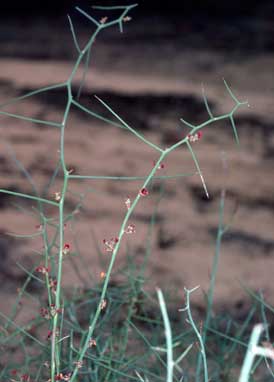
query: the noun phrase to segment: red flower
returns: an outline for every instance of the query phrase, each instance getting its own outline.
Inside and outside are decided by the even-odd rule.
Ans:
[[[20,380],[23,382],[30,382],[30,376],[27,374],[23,374],[22,376],[21,374]]]
[[[202,138],[202,131],[198,131],[197,133],[193,134],[189,134],[188,137],[190,142],[195,142]]]
[[[160,163],[158,167],[156,168],[159,170],[164,169],[165,166],[164,163]],[[156,164],[156,161],[153,161],[153,166],[157,165]]]
[[[65,255],[69,253],[70,251],[70,244],[69,243],[65,243],[63,249],[63,254]]]
[[[115,247],[119,240],[118,237],[114,237],[116,238],[112,238],[109,240],[104,239],[103,242],[106,248],[106,251],[111,252],[113,251]]]
[[[146,196],[150,193],[149,192],[146,188],[142,188],[139,192],[140,195],[142,196]]]
[[[37,273],[38,272],[44,274],[49,273],[50,270],[49,267],[46,267],[42,265],[39,266],[35,268],[37,269],[35,269]]]
[[[136,232],[136,228],[134,224],[129,224],[125,231],[126,234],[132,234]]]

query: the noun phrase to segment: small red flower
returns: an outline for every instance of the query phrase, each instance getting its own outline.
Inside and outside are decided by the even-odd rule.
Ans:
[[[23,374],[22,376],[21,374],[20,381],[25,382],[30,382],[30,376],[27,374]]]
[[[49,286],[52,290],[54,293],[56,290],[57,284],[57,280],[50,278],[49,281]]]
[[[165,166],[164,163],[160,163],[158,167],[156,168],[159,170],[164,169]],[[156,164],[156,161],[153,161],[153,168]]]
[[[65,242],[63,249],[63,254],[66,255],[70,252],[70,244],[66,243]]]
[[[128,210],[130,209],[131,205],[131,201],[129,197],[130,196],[128,196],[125,201],[125,204]]]
[[[126,234],[132,234],[136,232],[136,228],[134,224],[129,224],[125,231]]]
[[[16,369],[12,369],[10,372],[10,373],[12,376],[16,376],[17,374],[17,370]]]
[[[55,376],[55,381],[61,381],[59,380],[66,381],[70,381],[70,380],[72,373],[62,374],[64,373],[60,373]]]
[[[104,239],[103,242],[106,248],[106,251],[111,252],[113,251],[115,247],[119,240],[116,236],[115,238],[112,238],[109,240]]]
[[[150,193],[149,192],[146,188],[142,188],[139,192],[140,195],[142,196],[146,196]]]
[[[39,266],[35,268],[37,269],[35,269],[37,273],[38,272],[44,274],[50,273],[48,272],[50,271],[49,267],[46,267],[42,265]]]
[[[53,318],[55,315],[63,312],[63,309],[62,308],[58,308],[58,310],[55,305],[56,304],[51,304],[50,307],[50,313]]]
[[[89,341],[88,346],[88,347],[92,347],[97,345],[96,340],[91,338]]]
[[[190,142],[195,142],[202,138],[202,132],[200,131],[196,132],[198,133],[193,134],[189,134],[188,137]]]
[[[43,306],[41,309],[40,307],[40,315],[44,318],[49,320],[51,317],[50,318],[50,314],[48,310],[49,309],[44,308]]]

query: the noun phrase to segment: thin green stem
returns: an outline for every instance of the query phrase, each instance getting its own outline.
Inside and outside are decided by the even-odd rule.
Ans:
[[[215,255],[213,259],[213,264],[211,273],[209,290],[207,296],[207,311],[205,320],[203,328],[202,336],[203,344],[206,345],[207,333],[207,329],[210,325],[210,322],[212,315],[213,299],[216,281],[217,272],[219,264],[220,256],[221,243],[223,234],[223,230],[224,222],[223,224],[224,213],[225,193],[224,189],[221,194],[219,213],[218,229],[217,234],[215,249]],[[202,359],[201,354],[199,354],[197,363],[196,374],[196,382],[199,382],[200,378],[201,368]]]
[[[206,354],[203,339],[193,319],[190,306],[190,294],[199,288],[200,287],[196,287],[190,290],[184,288],[186,296],[186,307],[181,311],[186,311],[188,316],[188,321],[192,327],[198,339],[200,347],[200,353],[202,357],[203,361],[204,371],[204,382],[208,382],[209,381],[208,376],[208,372]]]
[[[25,120],[23,121],[28,121],[34,123],[46,125],[56,127],[60,127],[60,123],[49,121],[42,120],[28,117],[26,117],[19,115],[2,111],[0,111],[0,115],[4,115],[18,119]]]
[[[102,100],[97,96],[95,94],[95,98],[99,100],[99,102],[103,104],[121,123],[131,132],[136,136],[142,141],[151,147],[160,152],[164,152],[163,151],[161,148],[147,140],[145,137],[132,128],[116,113]]]
[[[95,176],[75,175],[69,175],[70,180],[71,179],[82,179],[103,180],[110,180],[131,181],[144,180],[148,177],[144,176],[130,177],[124,176],[118,177],[120,176]],[[187,173],[170,175],[162,176],[153,176],[153,179],[165,180],[166,179],[174,179],[182,177],[188,177],[197,174],[197,172],[193,172],[195,173]]]
[[[169,382],[173,382],[173,371],[174,365],[173,356],[172,335],[171,327],[170,325],[170,321],[168,315],[164,298],[161,290],[157,288],[157,292],[159,303],[161,310],[164,322],[165,329],[165,333],[167,349],[167,376],[166,381]]]
[[[58,203],[53,201],[48,200],[43,198],[37,197],[30,195],[17,192],[7,190],[3,189],[0,189],[0,193],[10,194],[11,195],[24,198],[29,199],[36,201],[39,201],[43,203],[49,204],[54,206],[58,206]]]

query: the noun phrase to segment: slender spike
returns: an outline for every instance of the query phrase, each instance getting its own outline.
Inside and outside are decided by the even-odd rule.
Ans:
[[[119,22],[119,27],[120,33],[123,33],[123,23],[121,19]]]
[[[231,123],[233,130],[234,134],[237,145],[240,145],[239,139],[237,131],[235,124],[233,115],[231,113],[230,118]]]
[[[81,50],[78,43],[77,38],[75,33],[73,24],[71,19],[69,15],[67,15],[69,22],[71,31],[73,38],[74,43],[76,48],[79,54],[81,51]]]
[[[26,194],[15,192],[4,189],[0,189],[0,193],[3,193],[20,197],[37,201],[49,204],[56,206],[58,206],[58,203],[53,201],[41,198]]]
[[[33,270],[32,272],[28,271],[25,267],[18,262],[16,262],[16,265],[25,273],[32,279],[34,279],[38,281],[39,283],[44,284],[45,284],[45,281],[41,280],[39,277],[35,276]]]
[[[61,126],[60,123],[49,121],[36,119],[34,118],[27,117],[20,115],[6,112],[2,111],[0,111],[0,115],[4,115],[18,119],[25,120],[23,121],[28,121],[34,123],[47,125],[56,127],[60,127]]]
[[[145,381],[141,376],[137,370],[135,370],[135,372],[137,376],[141,382],[145,382]]]
[[[77,100],[79,100],[81,93],[83,87],[85,82],[86,76],[88,69],[90,61],[90,53],[91,47],[88,48],[90,49],[88,49],[85,63],[84,72],[83,72],[79,88],[76,96]]]
[[[35,90],[30,92],[26,94],[10,100],[4,103],[0,104],[0,108],[19,102],[21,100],[23,100],[37,94],[59,88],[65,87],[66,85],[66,83],[59,83],[61,84],[52,85]]]
[[[32,178],[30,173],[29,173],[21,162],[17,159],[16,154],[12,148],[9,144],[6,144],[6,146],[12,159],[15,163],[19,170],[20,171],[21,171],[26,178],[30,184],[32,188],[33,192],[36,196],[37,198],[40,196],[36,186]],[[39,210],[42,214],[43,210],[43,206],[40,200],[38,199],[38,203]]]
[[[193,346],[193,343],[191,343],[182,354],[178,357],[176,361],[174,361],[175,365],[176,365],[181,362],[184,357],[185,359],[185,357],[189,352]]]
[[[144,176],[135,177],[131,177],[121,176],[123,177],[115,176],[107,176],[79,175],[69,175],[70,180],[71,179],[86,179],[107,180],[115,180],[124,181],[122,180],[129,181],[140,180],[144,180],[148,177]],[[162,176],[153,176],[153,179],[163,179],[161,180],[168,179],[175,179],[181,177],[185,177],[192,176],[197,174],[197,172],[192,172],[194,173],[180,173],[172,175]]]
[[[88,114],[103,121],[123,129],[125,128],[124,126],[108,119],[103,117],[98,114],[94,112],[89,109],[86,108],[76,101],[74,100],[72,100],[72,103],[78,108],[82,110]]]
[[[20,332],[24,334],[24,336],[28,337],[29,338],[35,342],[42,347],[48,347],[45,344],[35,337],[31,335],[28,331],[18,325],[12,320],[7,316],[4,313],[0,312],[0,316],[5,320],[15,327]]]
[[[211,119],[215,118],[214,117],[211,111],[208,103],[207,98],[205,94],[205,90],[203,85],[202,84],[202,89],[204,104],[205,102],[206,109]]]
[[[25,168],[21,162],[17,159],[16,154],[12,148],[8,143],[5,143],[5,145],[8,151],[11,158],[14,162],[18,168],[24,175],[29,182],[33,190],[33,192],[37,195],[35,196],[39,196],[38,193],[36,186],[30,174]]]
[[[225,86],[232,99],[236,102],[235,103],[239,105],[240,103],[239,101],[233,93],[229,86],[228,85],[225,79],[223,79]]]
[[[100,27],[100,23],[96,21],[93,17],[88,14],[80,8],[77,6],[75,7],[78,12],[79,12],[91,21],[98,27]]]
[[[50,188],[53,184],[56,178],[61,167],[61,165],[60,161],[59,161],[49,181],[46,185],[42,192],[42,196],[45,197],[49,191]]]
[[[121,9],[123,10],[128,9],[128,10],[133,8],[137,6],[139,4],[135,3],[137,4],[133,4],[128,6],[129,5],[111,6],[101,6],[97,5],[91,7],[94,9],[101,10],[113,10],[117,9],[115,10]]]
[[[205,193],[208,199],[209,199],[209,195],[203,175],[200,169],[199,164],[196,157],[194,152],[189,142],[189,140],[187,140],[186,143],[189,149],[195,164],[200,177],[202,182]]]
[[[17,238],[31,238],[39,236],[43,235],[42,234],[42,232],[38,232],[31,234],[17,234],[10,232],[5,232],[5,236],[6,235]]]
[[[180,121],[190,128],[192,129],[196,127],[196,126],[193,125],[182,118],[180,118]]]
[[[129,126],[118,114],[114,112],[110,106],[109,106],[101,99],[96,95],[93,96],[112,113],[126,128],[139,138],[145,143],[152,147],[158,151],[162,152],[163,151],[161,148],[147,140],[145,137],[140,134],[134,129]]]

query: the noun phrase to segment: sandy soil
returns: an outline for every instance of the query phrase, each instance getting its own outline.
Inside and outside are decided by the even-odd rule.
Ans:
[[[234,216],[232,226],[223,241],[215,295],[216,307],[227,306],[240,314],[246,295],[241,283],[256,291],[263,290],[268,302],[274,304],[272,276],[274,263],[273,212],[273,166],[274,144],[273,115],[273,73],[274,55],[270,53],[251,56],[235,55],[205,49],[192,49],[163,39],[160,46],[152,42],[127,43],[126,33],[118,44],[118,37],[95,42],[93,59],[80,100],[82,104],[113,119],[92,95],[97,95],[107,102],[129,124],[151,141],[165,148],[179,140],[188,130],[178,121],[182,117],[194,124],[208,119],[203,103],[201,86],[203,82],[214,116],[229,112],[233,106],[221,78],[226,77],[240,100],[248,100],[251,108],[243,107],[235,114],[241,145],[240,150],[236,146],[229,120],[205,127],[202,139],[193,146],[199,160],[210,194],[209,201],[205,197],[199,176],[185,177],[165,181],[165,193],[159,205],[151,241],[151,255],[148,262],[147,275],[151,286],[174,287],[183,294],[183,287],[202,286],[193,298],[196,303],[203,305],[203,290],[207,289],[215,245],[221,188],[227,187],[225,214],[226,223]],[[66,212],[72,212],[80,198],[74,195],[89,190],[73,224],[67,223],[65,238],[80,255],[64,261],[64,286],[90,285],[89,274],[98,280],[100,271],[105,269],[109,260],[109,254],[105,252],[102,240],[116,235],[126,212],[124,201],[127,196],[134,197],[142,185],[142,181],[70,180]],[[127,131],[101,122],[73,108],[70,115],[65,135],[65,155],[67,163],[78,175],[147,176],[158,154]],[[46,187],[58,161],[59,128],[36,124],[1,115],[0,187],[25,193],[33,193],[31,186],[14,162],[14,154],[31,176],[39,192]],[[43,244],[40,238],[28,239],[11,239],[4,233],[29,234],[37,232],[35,226],[40,222],[33,202],[16,199],[20,210],[13,204],[14,199],[1,193],[1,261],[0,276],[3,283],[0,293],[0,309],[7,313],[25,274],[16,262],[28,269],[38,263]],[[73,64],[70,59],[60,58],[37,59],[32,57],[19,58],[8,54],[0,58],[0,102],[50,84],[59,83],[67,79]],[[127,253],[139,264],[145,256],[148,226],[159,197],[161,182],[154,180],[149,197],[141,200],[130,220],[136,227],[136,234],[124,238],[115,268],[124,263]],[[50,121],[61,121],[67,95],[63,88],[41,95],[32,97],[0,109],[13,113]],[[157,173],[167,175],[195,172],[195,166],[186,148],[179,148],[165,161],[165,169]],[[48,197],[53,198],[54,192],[60,190],[62,179],[59,175],[49,190]],[[222,151],[227,157],[228,173],[224,174],[222,166]],[[76,75],[73,88],[76,93],[81,77],[80,71]],[[57,209],[48,208],[49,216],[57,218]],[[73,49],[66,34],[66,50]],[[81,278],[77,272],[77,266],[81,267]]]

